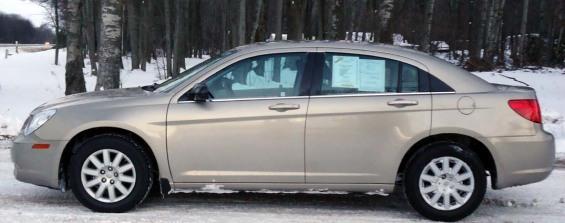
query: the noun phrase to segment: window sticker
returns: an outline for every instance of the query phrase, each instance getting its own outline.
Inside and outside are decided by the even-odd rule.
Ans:
[[[334,55],[332,59],[332,87],[341,88],[358,88],[358,72],[359,58],[352,56],[340,56]]]
[[[381,92],[385,92],[385,60],[365,59],[359,59],[359,77],[358,90],[360,91]]]

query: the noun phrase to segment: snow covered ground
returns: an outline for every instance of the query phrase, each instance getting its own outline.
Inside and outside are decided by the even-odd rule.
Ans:
[[[65,68],[66,50],[60,50],[59,66],[54,65],[54,50],[49,50],[40,52],[15,54],[5,59],[0,57],[0,136],[5,135],[17,135],[21,126],[31,111],[36,107],[47,101],[64,96],[65,86]],[[147,85],[163,80],[164,75],[163,66],[163,60],[158,61],[152,61],[147,67],[147,73],[137,69],[133,71],[126,69],[121,71],[121,79],[122,87],[133,87]],[[85,75],[86,86],[88,91],[92,91],[96,83],[96,76],[91,75],[89,60],[87,58],[83,71]],[[195,65],[204,59],[187,59],[186,62],[189,67]],[[124,67],[131,68],[130,60],[124,57]],[[15,50],[10,49],[12,53]],[[0,53],[4,49],[0,49]]]
[[[556,139],[557,151],[560,156],[565,156],[565,128],[565,69],[542,68],[537,70],[530,70],[526,69],[513,71],[493,72],[477,72],[476,75],[492,83],[496,83],[512,85],[533,87],[536,91],[542,112],[543,117],[544,129],[552,133]]]
[[[122,214],[112,214],[94,213],[80,205],[70,191],[65,193],[15,181],[12,173],[13,167],[9,157],[9,149],[0,149],[0,222],[7,222],[143,222],[291,222],[391,222],[426,221],[419,215],[400,197],[396,195],[385,197],[375,195],[353,194],[274,194],[243,193],[223,194],[204,194],[200,193],[174,194],[162,199],[158,197],[152,197],[134,211]],[[556,169],[548,179],[536,184],[500,190],[488,190],[485,201],[474,214],[463,221],[470,222],[563,222],[565,218],[565,189],[563,185],[565,177],[565,169]]]

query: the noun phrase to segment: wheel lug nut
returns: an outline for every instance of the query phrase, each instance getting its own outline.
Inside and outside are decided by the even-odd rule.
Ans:
[[[115,183],[114,180],[110,180],[110,184],[114,184]]]
[[[118,177],[118,173],[114,173],[114,176],[117,177]]]
[[[111,171],[114,169],[111,167],[109,167],[108,170]]]
[[[100,171],[101,174],[105,174],[105,171],[103,170]]]
[[[106,182],[106,178],[102,178],[101,180],[104,184]]]

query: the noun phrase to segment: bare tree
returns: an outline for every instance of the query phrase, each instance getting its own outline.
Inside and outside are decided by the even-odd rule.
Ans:
[[[484,70],[486,69],[482,60],[482,49],[483,49],[486,24],[486,20],[488,9],[488,0],[479,0],[478,2],[474,0],[474,6],[476,6],[472,12],[473,16],[471,28],[469,33],[470,37],[469,50],[469,59],[467,62],[466,67],[471,70]]]
[[[184,53],[186,47],[185,42],[185,28],[187,21],[185,24],[183,15],[189,11],[187,9],[185,12],[186,7],[189,3],[189,1],[181,0],[177,0],[175,3],[176,12],[175,17],[175,23],[174,44],[174,48],[173,69],[172,76],[174,77],[178,75],[180,71],[181,64],[182,64],[185,58],[185,51]]]
[[[140,69],[146,72],[146,64],[151,61],[152,47],[151,45],[153,33],[152,26],[152,21],[154,20],[153,15],[153,11],[154,5],[153,7],[154,0],[144,0],[139,4],[141,4],[139,14],[140,14],[139,23],[140,21],[139,42],[138,48],[139,53]]]
[[[139,1],[132,0],[128,0],[127,3],[128,21],[127,26],[129,37],[129,41],[131,52],[131,68],[132,70],[140,68],[139,38],[140,33],[139,32],[139,12],[140,8]]]
[[[261,21],[261,16],[263,12],[263,0],[255,0],[255,7],[254,5],[255,11],[253,21],[251,29],[250,38],[250,43],[256,42],[257,41],[256,36],[259,25]]]
[[[220,38],[220,48],[222,52],[226,50],[227,50],[229,43],[228,32],[228,9],[229,9],[227,0],[219,0],[220,5],[219,3],[218,7],[220,12],[222,12],[220,16],[220,33],[221,31]]]
[[[289,10],[288,39],[291,40],[302,40],[302,36],[304,28],[304,18],[306,10],[306,1],[289,0],[289,7],[288,12]]]
[[[309,28],[310,32],[310,36],[313,37],[318,40],[323,39],[323,35],[322,18],[323,20],[322,11],[322,1],[324,0],[311,0],[312,4],[310,8],[310,11],[309,20],[307,24]]]
[[[376,27],[374,40],[375,42],[379,42],[392,43],[392,36],[388,29],[390,21],[392,16],[392,12],[394,8],[394,0],[382,0],[378,7],[378,16],[379,22],[375,24],[378,26]]]
[[[172,55],[173,51],[172,46],[172,34],[173,36],[172,29],[173,31],[172,24],[172,19],[171,21],[172,16],[172,12],[171,8],[172,6],[171,1],[173,0],[164,0],[164,4],[165,10],[164,9],[165,17],[165,40],[166,62],[166,67],[167,77],[171,77],[173,75],[171,63],[172,59]]]
[[[236,46],[240,46],[245,44],[246,36],[246,0],[240,0],[238,1],[237,18],[237,37]]]
[[[82,70],[82,65],[81,60],[82,60],[80,40],[80,0],[68,0],[66,10],[66,17],[67,45],[67,56],[65,78],[66,85],[65,94],[67,95],[84,92],[86,91],[84,77]]]
[[[504,10],[505,0],[494,0],[490,2],[488,19],[487,26],[486,31],[487,29],[486,36],[486,47],[483,58],[485,62],[491,65],[494,64],[494,56],[497,50],[498,44],[502,30],[502,15]]]
[[[104,0],[102,3],[102,14],[101,18],[102,30],[100,52],[100,64],[99,75],[97,81],[101,82],[100,86],[106,89],[120,88],[121,48],[121,25],[122,5],[120,0]]]
[[[336,17],[335,13],[336,1],[334,0],[322,0],[323,5],[322,8],[322,26],[321,24],[323,31],[323,39],[336,39]]]
[[[59,9],[58,2],[57,0],[53,0],[54,12],[55,17],[54,19],[56,40],[55,45],[56,43],[55,52],[55,59],[54,64],[57,65],[59,64],[59,56],[60,32],[60,28]]]
[[[59,13],[59,4],[57,0],[31,0],[36,3],[40,6],[46,11],[46,15],[50,21],[51,24],[55,30],[55,37],[54,42],[55,40],[55,54],[54,63],[55,65],[59,65],[59,56],[60,40],[60,33],[61,33]]]
[[[283,1],[285,0],[274,0],[275,8],[274,20],[275,26],[275,39],[278,40],[282,40],[282,26],[283,6]]]
[[[88,54],[90,61],[91,71],[92,75],[97,75],[97,60],[96,53],[97,49],[96,48],[96,34],[94,18],[94,7],[93,0],[83,0],[83,25],[85,29],[83,33],[85,36]]]
[[[347,21],[345,22],[346,26],[346,30],[348,34],[345,39],[352,40],[353,40],[353,37],[354,27],[356,23],[356,16],[358,9],[357,5],[360,0],[348,0],[347,4],[344,5],[344,10],[348,13],[344,13],[346,16]]]
[[[432,25],[433,20],[433,16],[435,0],[427,0],[425,10],[425,28],[423,33],[422,40],[420,46],[422,51],[429,53],[431,53],[431,40],[430,40]]]
[[[525,54],[524,50],[525,46],[525,42],[527,38],[526,35],[526,31],[528,18],[529,0],[523,0],[522,17],[520,25],[520,36],[518,46],[518,58],[519,56],[517,63],[514,63],[519,67],[524,66]]]

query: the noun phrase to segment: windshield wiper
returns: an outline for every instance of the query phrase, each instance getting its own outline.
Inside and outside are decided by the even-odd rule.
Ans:
[[[157,89],[159,85],[156,83],[155,83],[151,85],[142,86],[141,88],[144,90],[152,92],[156,90]]]

